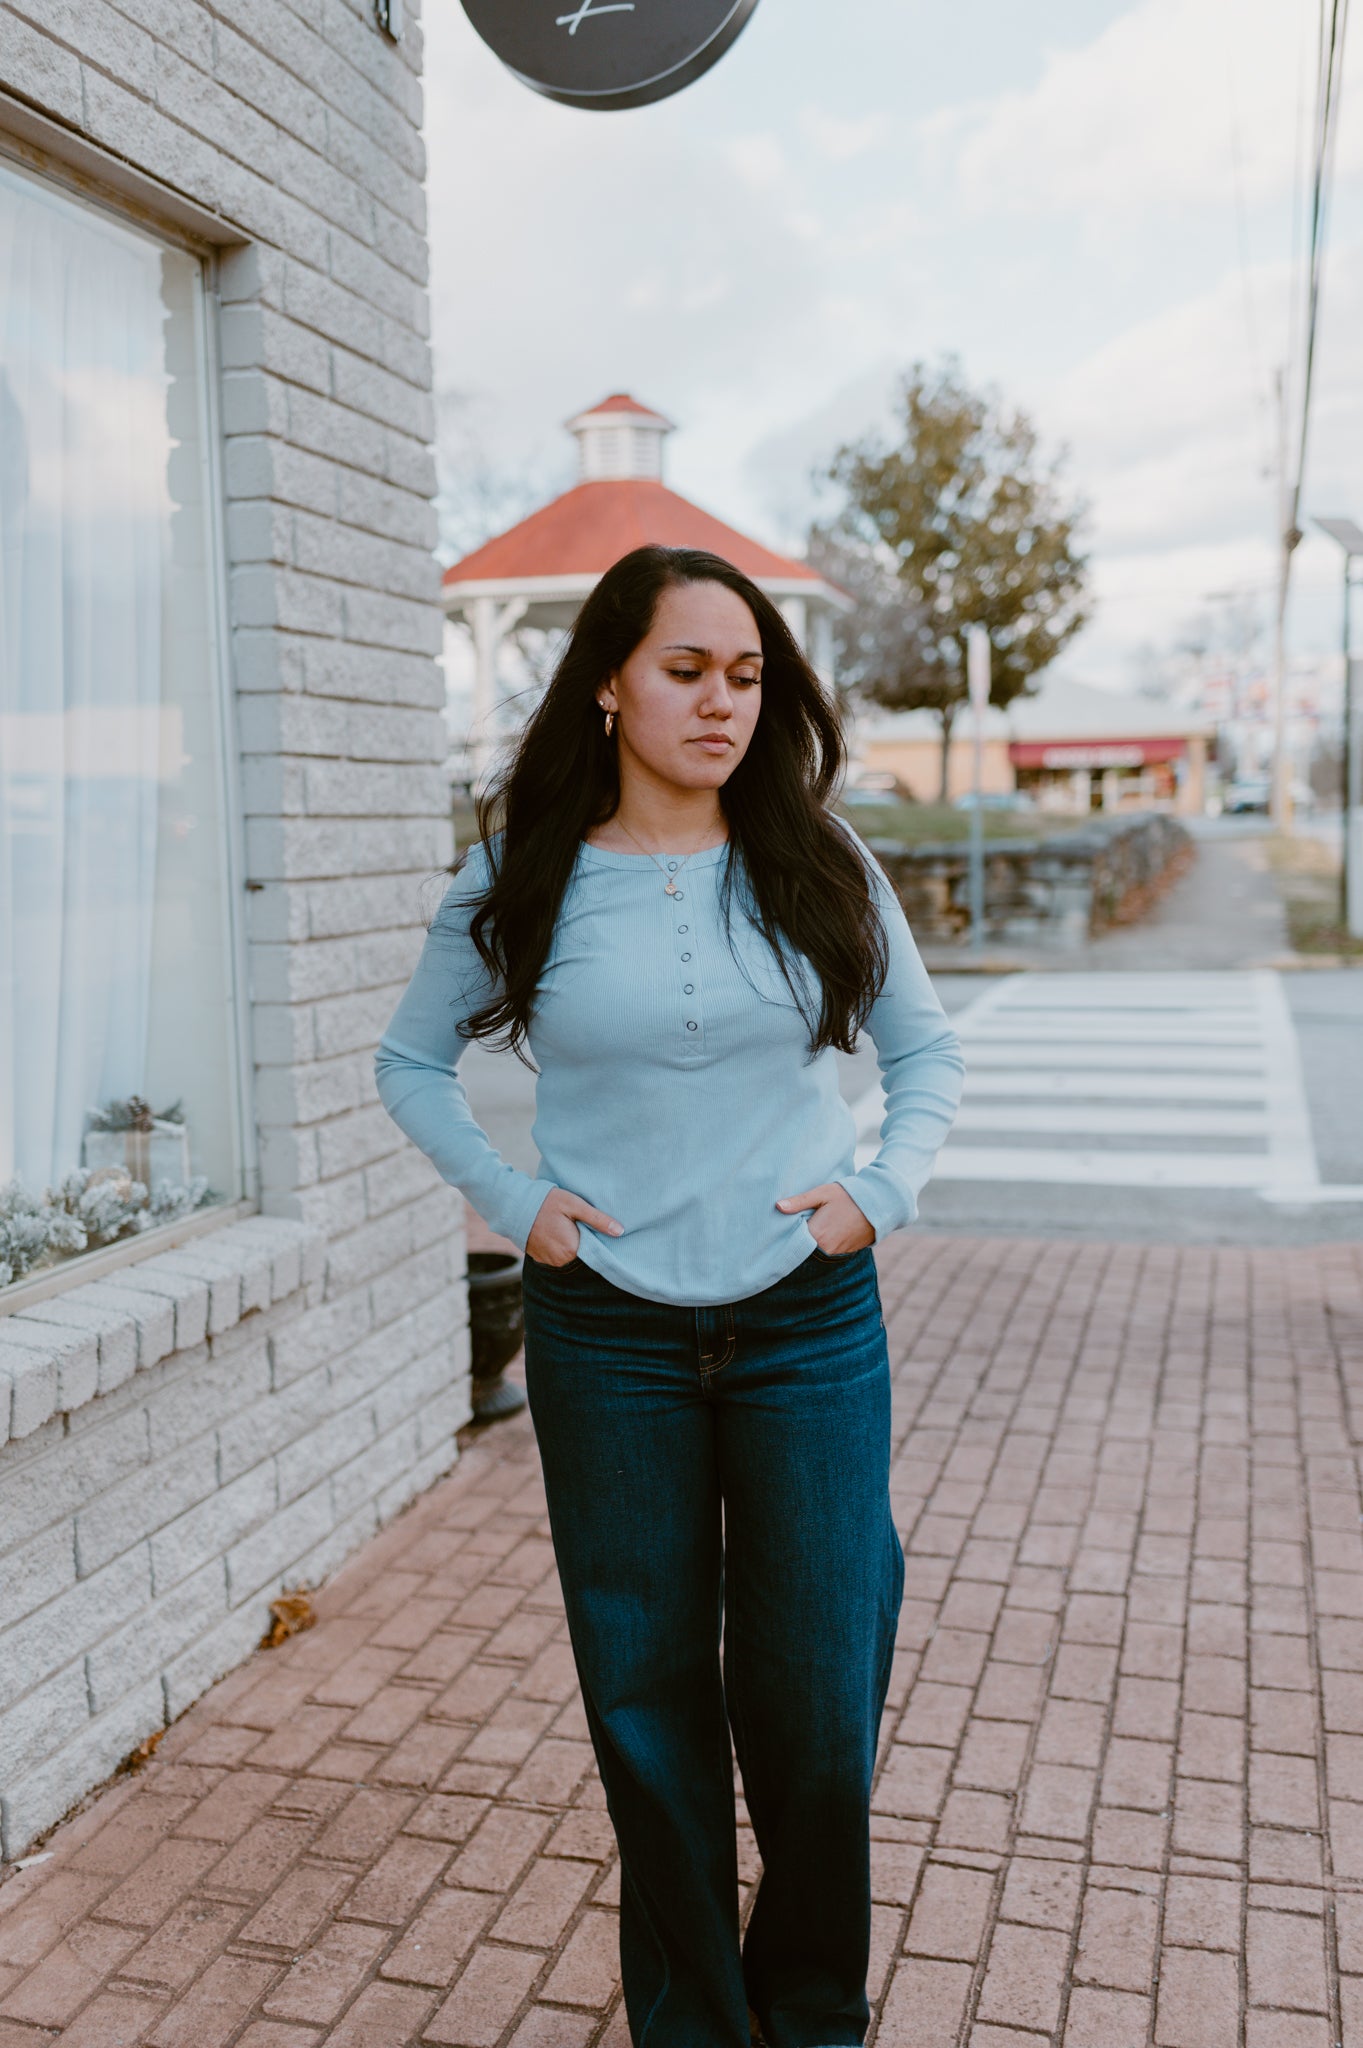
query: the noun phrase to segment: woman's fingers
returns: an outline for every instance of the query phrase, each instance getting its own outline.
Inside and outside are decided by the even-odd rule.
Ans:
[[[776,1204],[777,1208],[786,1213],[818,1208],[829,1199],[831,1188],[825,1184],[799,1194],[779,1199]]]
[[[564,1206],[564,1213],[572,1220],[585,1223],[595,1230],[614,1236],[623,1235],[623,1225],[609,1215],[578,1197],[569,1196]]]

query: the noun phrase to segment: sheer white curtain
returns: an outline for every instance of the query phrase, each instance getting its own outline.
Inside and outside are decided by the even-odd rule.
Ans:
[[[164,557],[168,519],[165,343],[159,248],[0,165],[0,1181],[14,1173],[37,1190],[78,1164],[86,1113],[93,1104],[145,1090],[157,833]]]

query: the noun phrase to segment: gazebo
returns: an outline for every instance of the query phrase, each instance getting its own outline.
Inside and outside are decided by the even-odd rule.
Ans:
[[[473,748],[481,759],[493,735],[500,704],[499,655],[506,636],[520,627],[567,630],[599,577],[624,554],[645,543],[701,548],[722,555],[750,576],[777,603],[819,675],[831,686],[833,665],[832,619],[850,600],[807,563],[780,554],[738,531],[671,490],[663,480],[663,445],[674,424],[625,393],[616,393],[566,423],[579,445],[579,479],[575,486],[449,568],[442,579],[446,615],[470,628],[474,647]]]

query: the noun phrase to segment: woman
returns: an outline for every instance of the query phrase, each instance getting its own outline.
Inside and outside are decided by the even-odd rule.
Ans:
[[[389,1112],[494,1228],[523,1248],[527,1379],[574,1652],[620,1854],[622,1975],[632,2040],[645,2048],[747,2048],[750,2007],[770,2048],[860,2043],[868,2022],[869,1796],[904,1570],[888,1497],[890,1379],[871,1243],[909,1221],[960,1096],[960,1054],[888,883],[827,803],[845,764],[836,716],[774,604],[730,564],[698,551],[643,547],[615,564],[588,598],[555,676],[479,819],[484,836],[446,896],[377,1059],[380,1094]],[[531,1050],[538,1068],[535,1179],[503,1162],[472,1118],[455,1067],[470,1036]],[[860,1170],[833,1049],[852,1050],[863,1027],[875,1042],[888,1103],[877,1157]],[[740,1951],[731,1735],[765,1871]]]

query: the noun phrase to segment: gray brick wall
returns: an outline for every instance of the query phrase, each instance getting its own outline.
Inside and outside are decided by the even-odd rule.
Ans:
[[[290,1486],[314,1506],[256,1547],[249,1589],[217,1554],[182,1581],[205,1591],[200,1640],[174,1651],[176,1677],[139,1678],[116,1732],[129,1748],[250,1647],[272,1590],[338,1556],[432,1477],[436,1452],[418,1431],[343,1491],[328,1477],[330,1531],[308,1472],[346,1465],[348,1428],[367,1446],[386,1378],[399,1408],[411,1383],[400,1331],[421,1316],[428,1398],[443,1389],[438,1455],[448,1460],[466,1404],[467,1347],[460,1201],[402,1141],[376,1105],[369,1056],[416,955],[422,882],[450,860],[436,564],[419,6],[408,0],[405,39],[390,44],[358,0],[0,0],[0,87],[82,140],[218,217],[240,240],[217,256],[228,591],[244,809],[255,1097],[263,1210],[322,1233],[321,1267],[305,1293],[237,1355],[243,1396],[232,1427],[247,1438],[287,1396],[288,1357],[357,1390],[293,1470],[283,1452],[268,1451],[278,1517]],[[35,1679],[33,1727],[50,1729],[50,1770],[25,1737],[23,1800],[6,1808],[6,1848],[56,1816],[111,1760],[110,1740],[71,1737],[70,1717],[111,1727],[94,1672],[107,1664],[104,1650]],[[114,1446],[130,1405],[155,1415],[150,1375],[188,1390],[216,1370],[212,1330],[92,1401],[68,1346],[65,1405],[38,1430],[0,1450],[0,1491],[40,1441],[54,1471],[85,1442]],[[101,1610],[94,1579],[151,1615],[156,1556],[230,1537],[199,1505],[168,1513],[150,1561],[134,1569],[117,1543],[94,1565],[76,1541],[59,1621],[68,1633]],[[220,1424],[214,1501],[264,1468],[241,1450],[242,1479],[226,1479]],[[40,1601],[31,1640],[47,1640]]]

